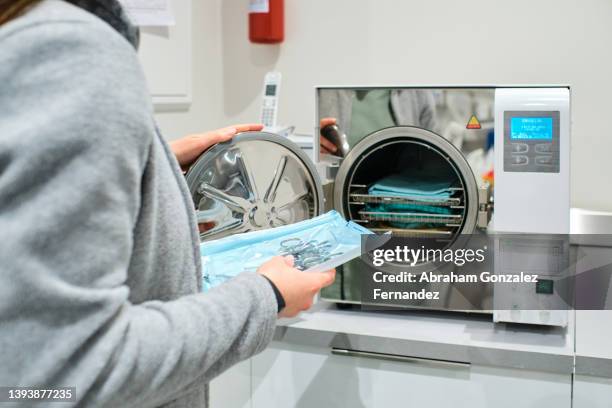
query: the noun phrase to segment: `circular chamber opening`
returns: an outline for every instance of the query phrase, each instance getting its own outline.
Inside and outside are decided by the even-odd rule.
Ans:
[[[346,217],[377,233],[393,232],[394,236],[416,238],[415,244],[420,238],[426,247],[443,249],[452,246],[460,235],[472,233],[475,227],[478,203],[477,192],[474,176],[463,155],[451,144],[440,136],[421,128],[399,127],[382,130],[367,137],[346,158],[339,173],[341,185],[336,188],[336,204]]]

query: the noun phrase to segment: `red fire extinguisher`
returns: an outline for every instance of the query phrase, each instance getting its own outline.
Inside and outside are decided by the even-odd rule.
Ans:
[[[249,0],[249,38],[251,42],[268,44],[281,43],[284,39],[284,0]]]

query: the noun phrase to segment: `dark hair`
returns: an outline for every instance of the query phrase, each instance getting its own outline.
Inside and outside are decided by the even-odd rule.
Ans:
[[[41,0],[0,0],[0,26],[17,17],[23,14],[29,8]]]

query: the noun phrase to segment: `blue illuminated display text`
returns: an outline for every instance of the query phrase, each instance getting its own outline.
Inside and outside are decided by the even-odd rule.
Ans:
[[[553,118],[549,117],[511,117],[510,138],[514,140],[531,140],[535,139],[544,140],[552,140],[553,136]]]

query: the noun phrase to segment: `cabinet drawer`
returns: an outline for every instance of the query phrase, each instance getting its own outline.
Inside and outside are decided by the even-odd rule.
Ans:
[[[273,343],[270,348],[252,360],[252,408],[289,407],[401,407],[414,406],[470,408],[488,407],[505,408],[552,406],[571,408],[571,376],[522,370],[424,361],[420,359],[380,358],[376,355],[365,355],[353,354],[335,355],[328,349]]]

